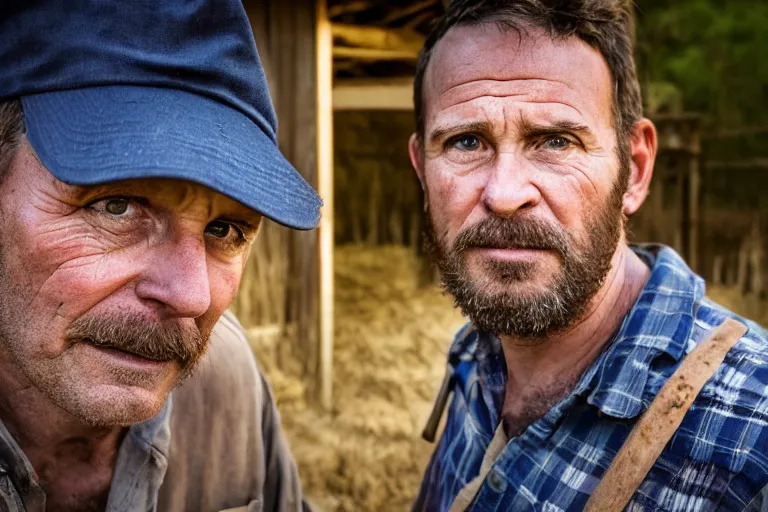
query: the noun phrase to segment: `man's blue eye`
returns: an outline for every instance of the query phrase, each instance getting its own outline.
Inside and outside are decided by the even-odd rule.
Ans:
[[[473,150],[477,149],[480,145],[480,141],[478,137],[473,135],[462,135],[455,140],[454,146],[460,149],[467,150]]]
[[[556,150],[568,148],[571,144],[571,141],[564,137],[560,136],[557,136],[550,138],[545,141],[545,146],[550,149],[556,149]]]

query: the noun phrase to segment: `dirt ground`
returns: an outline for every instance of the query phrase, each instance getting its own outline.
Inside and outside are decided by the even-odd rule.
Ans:
[[[304,396],[306,382],[297,376],[275,368],[275,348],[252,336],[257,359],[265,369],[276,396],[286,432],[298,464],[305,492],[320,511],[388,511],[409,510],[434,445],[421,440],[421,432],[444,374],[445,356],[453,335],[465,321],[437,286],[419,289],[416,285],[416,259],[410,250],[399,247],[367,248],[345,245],[336,250],[336,328],[334,363],[334,412],[328,415],[307,406]]]
[[[334,391],[334,411],[329,415],[306,405],[305,394],[307,383],[297,373],[276,368],[276,340],[266,341],[253,332],[251,338],[257,358],[267,374],[276,396],[287,435],[298,464],[305,491],[318,510],[326,512],[345,511],[390,511],[409,510],[434,445],[421,440],[421,432],[444,373],[445,354],[454,334],[464,321],[438,286],[419,289],[416,285],[417,263],[411,251],[398,247],[371,248],[344,246],[336,250],[336,321]],[[709,297],[738,312],[768,326],[768,310],[765,303],[752,298],[743,298],[734,289],[708,288]]]

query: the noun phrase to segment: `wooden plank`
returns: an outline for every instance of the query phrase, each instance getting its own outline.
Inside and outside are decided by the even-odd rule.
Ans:
[[[316,101],[315,44],[316,6],[314,0],[299,0],[288,2],[281,0],[246,0],[244,4],[250,17],[261,58],[267,65],[266,72],[273,101],[279,122],[278,141],[281,151],[312,186],[317,187]],[[251,292],[277,299],[274,310],[282,323],[296,325],[295,333],[289,343],[281,343],[279,357],[288,356],[299,361],[308,380],[315,380],[318,362],[320,273],[318,257],[319,238],[317,231],[299,232],[276,226],[268,226],[280,232],[280,237],[271,237],[275,244],[269,247],[269,261],[283,260],[285,277],[280,293],[273,293],[258,286],[245,287]]]
[[[334,266],[333,257],[334,253],[333,156],[333,97],[332,93],[333,69],[333,43],[331,26],[327,11],[327,0],[317,0],[316,29],[316,51],[317,135],[316,139],[318,191],[324,201],[324,209],[319,231],[320,291],[320,323],[318,379],[321,406],[328,411],[332,408],[333,387],[334,301]]]
[[[409,20],[407,22],[404,26],[404,28],[412,29],[412,30],[419,26],[423,22],[434,17],[433,13],[429,11],[424,12],[415,16]]]
[[[403,110],[408,111],[413,110],[413,81],[410,77],[402,80],[353,80],[337,81],[333,88],[333,110]]]
[[[381,21],[382,26],[395,22],[404,18],[420,12],[425,9],[438,3],[438,0],[422,0],[395,10],[394,10]]]
[[[272,8],[278,12],[287,26],[281,33],[277,52],[284,48],[291,50],[285,52],[283,63],[290,81],[283,84],[283,92],[288,94],[292,109],[292,129],[288,136],[294,136],[291,159],[309,183],[318,188],[316,140],[317,135],[316,82],[315,68],[316,64],[315,34],[316,24],[316,8],[314,0],[300,0],[289,2],[282,0],[273,0]],[[296,322],[298,328],[293,353],[303,364],[307,380],[316,380],[318,363],[320,299],[320,263],[317,259],[319,239],[317,231],[292,231],[290,298],[294,315],[291,320]]]
[[[364,61],[394,61],[398,60],[407,61],[416,61],[418,58],[418,51],[404,50],[395,50],[338,46],[333,46],[333,58],[346,58]]]
[[[353,14],[359,12],[365,11],[373,6],[373,2],[366,0],[357,0],[355,1],[351,1],[338,4],[328,8],[328,17],[332,19],[346,14]]]
[[[414,30],[402,28],[387,28],[337,23],[331,24],[334,43],[340,46],[358,47],[374,49],[395,50],[419,53],[425,41],[425,37]]]
[[[734,129],[724,130],[712,133],[705,134],[701,135],[703,139],[722,139],[743,137],[748,136],[768,134],[768,126],[764,125],[753,125]]]
[[[727,160],[709,160],[705,162],[706,169],[735,170],[747,170],[764,171],[768,170],[768,158],[753,158],[755,159]]]

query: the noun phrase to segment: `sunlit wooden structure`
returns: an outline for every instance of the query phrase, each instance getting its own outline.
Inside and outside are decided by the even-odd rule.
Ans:
[[[330,104],[332,79],[331,34],[324,0],[298,0],[289,2],[273,0],[244,0],[245,6],[252,24],[279,121],[278,137],[280,148],[289,160],[320,193],[325,203],[324,217],[318,230],[306,232],[291,231],[269,222],[265,223],[247,268],[234,308],[246,327],[259,329],[289,342],[280,347],[282,353],[302,362],[304,375],[315,382],[313,395],[326,407],[330,407],[332,392],[333,282],[332,211],[333,206],[332,175],[332,109]]]
[[[644,206],[632,222],[632,231],[638,240],[651,240],[672,246],[681,254],[692,269],[697,270],[700,250],[699,244],[701,191],[701,177],[700,168],[701,152],[700,115],[693,113],[662,113],[650,115],[658,132],[658,152],[650,194]]]
[[[330,408],[332,395],[333,325],[333,238],[334,231],[333,108],[369,109],[372,99],[393,102],[389,107],[400,107],[410,101],[410,77],[429,22],[442,13],[443,5],[440,0],[244,0],[267,76],[279,122],[278,138],[281,150],[310,183],[318,189],[325,203],[320,229],[309,232],[294,232],[266,222],[249,263],[234,308],[244,325],[253,332],[287,341],[278,348],[283,357],[300,361],[305,375],[315,383],[313,396],[326,408]]]

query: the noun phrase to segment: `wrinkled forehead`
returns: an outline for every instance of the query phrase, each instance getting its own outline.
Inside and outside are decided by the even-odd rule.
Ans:
[[[539,102],[560,102],[573,108],[588,120],[598,121],[602,116],[612,116],[613,81],[606,62],[600,53],[576,37],[553,39],[541,29],[533,27],[520,31],[502,30],[493,22],[478,25],[454,27],[436,44],[425,76],[424,89],[424,117],[427,124],[441,111],[483,96],[519,98]]]
[[[260,213],[217,191],[195,181],[171,178],[151,178],[131,179],[105,182],[100,184],[83,186],[69,184],[60,180],[50,172],[40,160],[29,143],[25,140],[21,144],[13,158],[9,171],[31,188],[32,192],[38,191],[52,196],[64,202],[75,204],[85,203],[95,198],[111,196],[126,196],[146,198],[152,202],[172,210],[186,210],[227,211],[249,220],[258,221],[261,217]]]

